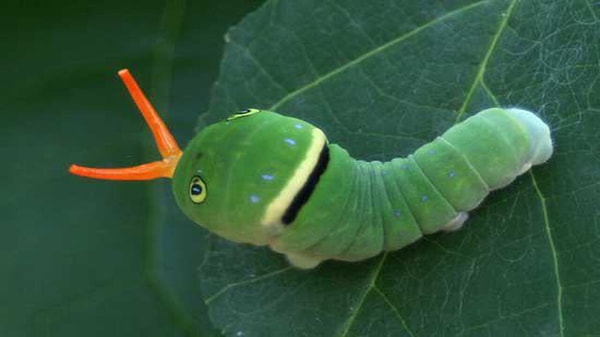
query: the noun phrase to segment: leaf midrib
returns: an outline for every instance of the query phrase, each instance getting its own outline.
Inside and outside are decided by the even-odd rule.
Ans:
[[[409,38],[426,29],[447,19],[488,2],[488,0],[483,0],[449,12],[425,24],[418,27],[407,33],[393,39],[373,49],[319,77],[313,81],[289,93],[270,107],[269,110],[275,110],[293,98],[317,86],[321,83],[354,66],[371,57],[376,55],[393,46],[404,41]]]

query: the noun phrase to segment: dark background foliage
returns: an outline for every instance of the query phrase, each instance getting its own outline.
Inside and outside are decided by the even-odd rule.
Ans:
[[[157,159],[158,155],[144,123],[116,74],[117,70],[128,67],[149,95],[183,146],[192,135],[198,114],[207,109],[211,87],[216,78],[227,29],[261,4],[261,0],[145,1],[14,1],[3,2],[0,12],[2,31],[0,96],[2,120],[0,131],[2,161],[0,199],[0,336],[206,336],[218,332],[209,321],[199,290],[197,268],[202,260],[202,247],[196,243],[206,234],[176,211],[167,181],[144,183],[97,182],[69,176],[66,169],[73,162],[102,166],[124,166]]]

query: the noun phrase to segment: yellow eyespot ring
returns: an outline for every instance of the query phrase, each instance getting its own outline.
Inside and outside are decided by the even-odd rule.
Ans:
[[[190,183],[189,194],[190,198],[193,202],[198,204],[203,202],[206,198],[207,194],[207,190],[206,185],[202,179],[198,176],[194,176],[191,181]]]
[[[252,115],[261,111],[262,110],[256,109],[244,109],[228,117],[226,120],[229,121],[233,120],[238,118],[245,117]]]

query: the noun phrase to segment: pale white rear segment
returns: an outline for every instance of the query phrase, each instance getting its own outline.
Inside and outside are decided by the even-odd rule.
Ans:
[[[515,118],[519,120],[527,129],[532,138],[531,151],[530,155],[531,161],[525,170],[529,169],[533,165],[537,165],[546,162],[551,156],[553,152],[553,143],[550,134],[550,130],[547,124],[543,122],[540,118],[533,113],[528,111],[516,108],[504,109],[511,114]]]

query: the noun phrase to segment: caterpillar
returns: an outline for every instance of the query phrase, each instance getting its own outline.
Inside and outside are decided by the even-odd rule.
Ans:
[[[320,129],[302,120],[264,110],[246,109],[201,130],[183,152],[127,68],[118,72],[150,128],[163,159],[134,167],[102,169],[71,165],[70,173],[90,178],[114,180],[146,180],[163,177],[173,178],[172,188],[177,204],[190,219],[220,236],[233,241],[261,246],[268,245],[272,250],[284,254],[293,266],[306,269],[313,268],[326,259],[357,261],[406,246],[423,236],[442,230],[450,231],[459,229],[467,219],[467,212],[477,207],[490,191],[503,187],[533,166],[546,162],[552,154],[553,146],[548,126],[532,112],[516,108],[491,108],[482,111],[453,126],[441,135],[405,158],[396,158],[386,162],[355,160],[342,147],[330,143]]]

